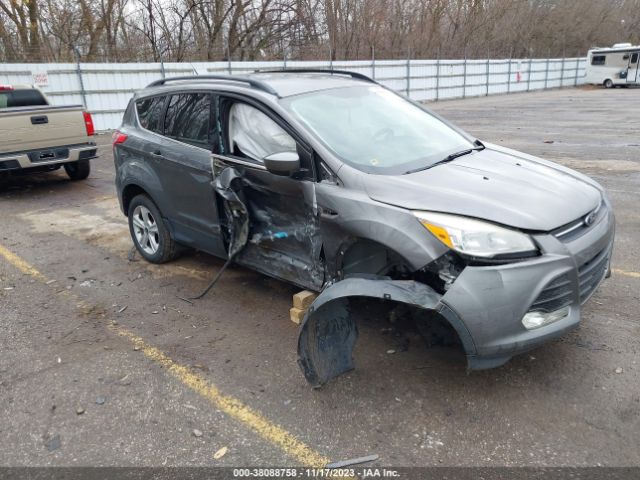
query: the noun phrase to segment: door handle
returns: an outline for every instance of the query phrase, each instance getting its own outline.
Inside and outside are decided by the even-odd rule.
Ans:
[[[162,157],[162,152],[159,150],[155,150],[150,153],[155,157]]]
[[[33,125],[46,124],[48,123],[48,117],[45,115],[41,115],[43,116],[33,116],[30,118],[31,122]]]

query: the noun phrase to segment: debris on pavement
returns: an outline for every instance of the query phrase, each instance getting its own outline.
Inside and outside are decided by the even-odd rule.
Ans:
[[[76,408],[76,413],[77,415],[81,415],[85,413],[85,409],[84,408],[79,406],[79,407]]]
[[[618,367],[615,369],[615,373],[617,374],[621,374],[624,371],[622,367]]]
[[[199,438],[203,436],[203,432],[201,430],[197,429],[193,429],[192,434],[197,438]]]
[[[106,400],[105,397],[97,397],[95,403],[98,405],[102,405],[104,404]]]
[[[128,307],[129,306],[123,306],[123,307],[119,309],[117,313],[121,313],[125,311]]]
[[[213,458],[215,459],[219,459],[221,458],[227,453],[228,449],[226,446],[219,449],[219,450],[214,453]]]
[[[363,456],[345,460],[334,462],[327,464],[325,468],[329,469],[333,469],[342,468],[349,466],[365,463],[377,460],[379,457],[376,453],[371,455]]]

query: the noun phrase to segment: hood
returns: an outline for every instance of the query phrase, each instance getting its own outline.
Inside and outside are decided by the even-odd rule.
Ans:
[[[525,230],[549,231],[573,221],[596,208],[601,200],[601,193],[595,185],[576,172],[543,160],[536,161],[535,157],[488,148],[423,171],[399,176],[365,175],[365,187],[370,199],[412,210],[426,210],[470,216]]]

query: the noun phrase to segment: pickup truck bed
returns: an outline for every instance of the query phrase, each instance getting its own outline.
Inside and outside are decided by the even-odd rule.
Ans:
[[[76,175],[77,179],[86,178],[89,168],[88,160],[97,157],[97,148],[93,139],[93,126],[90,115],[80,105],[68,106],[35,105],[0,108],[0,172],[28,169],[53,170],[63,165],[72,178],[80,166],[86,175]]]

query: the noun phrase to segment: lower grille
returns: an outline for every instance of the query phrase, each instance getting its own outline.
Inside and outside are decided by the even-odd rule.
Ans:
[[[540,311],[549,312],[557,310],[572,303],[573,293],[573,289],[571,284],[571,280],[568,274],[565,274],[558,277],[548,284],[542,291],[536,300],[531,306],[529,311]]]
[[[592,259],[585,263],[579,268],[578,272],[580,292],[580,300],[582,304],[587,300],[604,277],[606,273],[608,265],[608,248],[602,251]]]
[[[529,311],[540,311],[549,312],[557,310],[572,303],[573,295],[573,288],[570,276],[566,273],[556,278],[545,287],[531,306]],[[580,303],[584,303],[590,296],[604,277],[606,273],[608,265],[608,249],[604,249],[590,260],[581,265],[578,269],[578,274]]]

